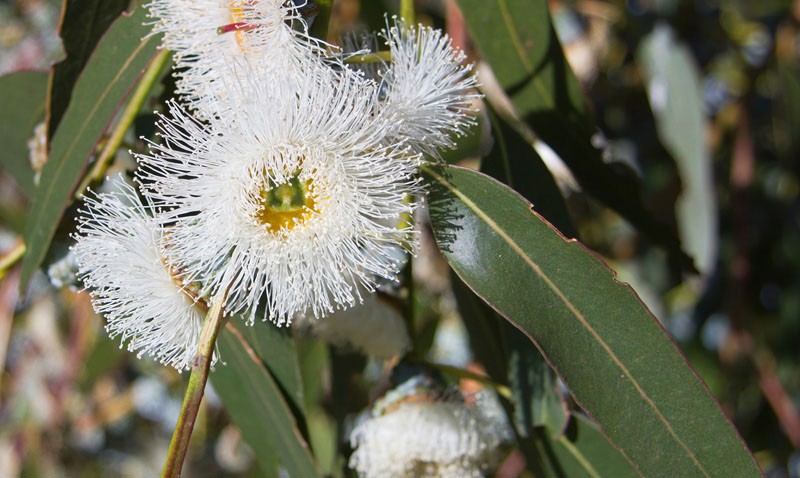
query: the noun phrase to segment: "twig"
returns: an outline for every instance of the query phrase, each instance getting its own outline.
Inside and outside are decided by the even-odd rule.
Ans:
[[[22,240],[18,240],[11,250],[0,256],[0,279],[2,279],[9,270],[22,258],[26,251],[26,246]]]
[[[162,473],[162,478],[176,478],[180,476],[191,436],[203,396],[212,360],[217,336],[223,323],[223,306],[229,290],[225,289],[213,300],[213,304],[208,313],[201,331],[197,354],[192,369],[180,414],[174,431]]]
[[[125,135],[132,125],[139,113],[145,100],[170,57],[170,51],[161,49],[154,58],[143,75],[124,110],[120,119],[90,171],[85,177],[75,192],[75,199],[80,199],[89,185],[102,178],[120,146],[123,142]]]

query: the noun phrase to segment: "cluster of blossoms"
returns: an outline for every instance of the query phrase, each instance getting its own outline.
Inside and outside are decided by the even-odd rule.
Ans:
[[[472,122],[473,79],[460,54],[439,31],[391,20],[380,34],[365,41],[389,51],[392,61],[353,66],[352,59],[371,55],[369,51],[344,52],[308,35],[311,2],[276,0],[153,0],[149,6],[155,32],[163,35],[163,47],[174,52],[179,97],[159,119],[159,141],[149,143],[149,152],[137,155],[136,189],[120,180],[110,191],[90,196],[81,212],[74,250],[81,278],[92,294],[96,310],[106,316],[110,336],[120,335],[130,350],[149,355],[180,370],[191,368],[203,317],[211,305],[222,305],[225,314],[286,324],[303,315],[318,319],[362,302],[382,281],[397,281],[402,251],[414,251],[417,239],[407,222],[416,207],[414,196],[421,191],[418,166],[444,148]]]

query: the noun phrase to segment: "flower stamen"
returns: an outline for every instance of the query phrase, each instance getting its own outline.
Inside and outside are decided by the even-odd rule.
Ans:
[[[312,213],[318,212],[315,198],[311,190],[311,180],[302,181],[297,174],[284,183],[276,184],[272,179],[268,179],[259,193],[260,201],[256,219],[266,227],[271,234],[284,230],[290,230],[295,226],[303,223],[311,217]]]

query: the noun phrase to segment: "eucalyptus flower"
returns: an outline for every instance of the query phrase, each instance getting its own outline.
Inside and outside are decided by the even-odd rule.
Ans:
[[[440,30],[420,25],[412,26],[394,17],[379,34],[346,38],[345,50],[360,71],[380,84],[381,114],[391,118],[398,126],[397,134],[403,136],[415,150],[436,157],[441,149],[455,147],[455,138],[466,134],[468,128],[473,125],[476,111],[472,103],[482,96],[476,91],[477,83],[472,64],[465,63],[466,55],[452,45],[451,38]],[[388,49],[391,61],[370,62],[359,64],[358,59],[371,52],[377,53],[381,47]]]
[[[91,295],[95,311],[105,316],[110,337],[120,336],[129,351],[136,351],[138,358],[145,354],[180,371],[191,368],[207,306],[165,261],[162,248],[164,232],[152,215],[152,208],[142,202],[133,188],[118,177],[114,182],[112,192],[88,195],[80,214],[75,246],[71,247],[78,265],[78,274]]]
[[[171,230],[164,243],[170,262],[188,282],[203,284],[201,295],[212,297],[222,288],[229,289],[226,314],[244,313],[251,322],[257,314],[283,325],[299,314],[309,314],[318,318],[363,301],[362,291],[373,291],[379,280],[397,281],[399,246],[414,251],[417,236],[401,220],[417,207],[412,196],[420,190],[417,170],[421,158],[395,137],[397,126],[377,112],[376,84],[345,68],[334,73],[326,64],[307,68],[303,79],[269,70],[268,80],[263,70],[242,71],[241,80],[230,85],[230,91],[242,100],[222,118],[212,118],[204,123],[173,102],[168,116],[159,121],[163,142],[150,144],[150,153],[138,155],[143,193],[164,211],[160,218]],[[263,303],[264,312],[256,312]]]
[[[365,298],[364,303],[349,309],[338,311],[329,316],[319,320],[303,316],[297,325],[309,329],[315,335],[334,345],[347,349],[354,349],[373,357],[387,359],[397,356],[401,356],[410,350],[411,344],[406,324],[399,310],[385,301],[376,293]]]
[[[277,71],[302,71],[307,63],[320,61],[329,45],[308,35],[308,18],[313,12],[312,5],[307,1],[265,0],[153,0],[148,5],[150,16],[154,17],[153,32],[163,34],[162,46],[173,51],[178,81],[178,92],[196,113],[205,116],[224,115],[210,106],[220,106],[219,102],[208,103],[211,98],[227,98],[228,91],[221,77],[236,72],[227,66],[232,62],[267,65]],[[233,105],[237,98],[229,98]]]
[[[499,462],[501,445],[513,439],[511,429],[504,417],[495,396],[489,391],[479,391],[468,404],[459,394],[443,398],[429,395],[417,385],[412,387],[406,382],[388,393],[373,409],[371,416],[357,425],[350,434],[350,441],[355,450],[349,461],[350,468],[356,470],[361,478],[402,478],[410,476],[429,478],[443,478],[482,477]]]

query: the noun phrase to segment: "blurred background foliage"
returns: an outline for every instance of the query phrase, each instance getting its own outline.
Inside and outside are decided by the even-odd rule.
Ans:
[[[609,262],[622,281],[629,282],[671,334],[720,402],[770,477],[800,477],[800,211],[800,2],[785,0],[750,1],[674,0],[549,1],[555,29],[597,121],[598,132],[592,140],[612,167],[632,171],[641,183],[645,209],[679,236],[701,274],[688,274],[679,260],[581,189],[564,164],[541,142],[536,146],[565,196],[575,236]],[[37,273],[24,300],[18,300],[13,270],[0,286],[0,476],[155,476],[162,464],[183,391],[183,378],[171,370],[123,352],[102,330],[102,319],[93,314],[86,293],[52,287],[45,275]],[[387,388],[387,371],[393,366],[304,337],[297,349],[304,385],[305,423],[300,424],[312,445],[320,472],[337,476],[347,475],[344,459],[350,448],[343,434],[349,421]],[[423,247],[413,269],[416,346],[412,358],[481,371],[460,316],[447,267],[424,228]],[[0,3],[0,74],[21,70],[45,70],[61,56],[57,30],[61,3],[54,0],[5,0]],[[185,476],[262,476],[265,472],[228,417],[211,387],[194,436]],[[398,1],[336,0],[333,11],[330,38],[358,28],[378,29],[384,24],[383,11],[396,11]],[[12,250],[21,233],[29,198],[9,174],[0,175],[0,251]],[[444,28],[473,59],[479,58],[453,0],[418,0],[418,20]],[[480,128],[446,159],[474,166],[493,148],[487,115]],[[142,147],[132,138],[152,133],[152,116],[142,115],[128,147]],[[518,476],[520,458],[510,453],[497,476]],[[483,63],[478,67],[488,96],[493,96],[490,70]],[[131,168],[131,160],[122,155],[113,168]],[[475,382],[448,377],[467,391]],[[147,111],[159,105],[156,94]],[[166,76],[163,91],[172,91]]]

